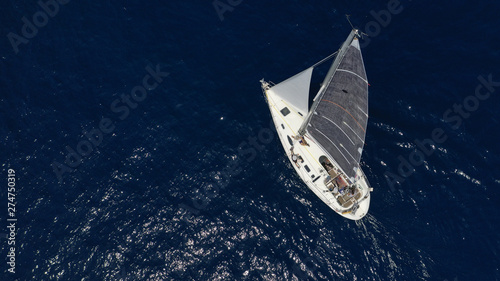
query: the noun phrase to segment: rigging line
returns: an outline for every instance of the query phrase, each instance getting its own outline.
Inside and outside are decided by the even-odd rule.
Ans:
[[[338,54],[339,51],[336,51],[320,61],[310,67],[316,67],[316,66],[321,64],[325,61],[329,59],[335,55]]]
[[[306,135],[303,136],[305,137],[311,141],[311,142],[315,143],[315,141]]]
[[[352,29],[355,29],[350,20],[350,17],[351,15],[346,14],[346,18],[350,25],[351,25]]]
[[[321,165],[318,161],[312,154],[309,150],[308,147],[303,147],[315,161],[320,167]],[[313,143],[316,144],[316,142],[311,138],[306,135],[303,135],[307,138]]]
[[[304,148],[315,161],[320,167],[321,165],[318,161],[312,154],[307,147],[304,147]],[[315,143],[312,139],[308,138],[314,143]]]
[[[341,106],[336,103],[333,102],[328,100],[323,99],[323,101],[326,101],[331,103],[341,108],[342,109],[351,116],[358,125],[362,130],[362,131],[366,133],[365,129],[361,126],[359,122],[351,115],[351,113]]]

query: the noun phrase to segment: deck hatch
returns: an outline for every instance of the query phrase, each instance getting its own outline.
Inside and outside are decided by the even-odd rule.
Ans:
[[[310,168],[306,165],[304,165],[305,170],[308,172],[310,172]]]
[[[283,116],[287,116],[290,112],[290,111],[287,107],[283,107],[285,108],[281,109],[281,111],[280,111]]]

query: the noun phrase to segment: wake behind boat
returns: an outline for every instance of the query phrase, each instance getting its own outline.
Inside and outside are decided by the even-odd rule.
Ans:
[[[369,210],[371,188],[359,164],[364,144],[368,115],[368,84],[359,43],[359,31],[353,29],[337,54],[319,90],[315,96],[313,104],[309,107],[309,92],[313,70],[319,63],[278,84],[261,80],[261,85],[279,137],[287,155],[297,173],[306,184],[322,201],[339,214],[349,219],[358,220],[365,216]]]

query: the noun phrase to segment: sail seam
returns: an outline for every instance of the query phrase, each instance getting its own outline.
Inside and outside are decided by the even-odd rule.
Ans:
[[[364,132],[366,133],[365,129],[364,129],[356,119],[356,118],[353,117],[351,113],[341,106],[336,103],[333,102],[328,100],[323,99],[323,101],[326,101],[331,103],[341,108],[342,109],[352,117],[352,118],[358,125],[363,131]]]

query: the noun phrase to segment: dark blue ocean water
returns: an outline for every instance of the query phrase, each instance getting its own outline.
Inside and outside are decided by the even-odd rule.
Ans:
[[[500,280],[500,190],[499,107],[500,20],[498,16],[499,4],[493,1],[402,1],[396,13],[379,25],[372,13],[387,9],[388,1],[229,1],[236,5],[219,16],[211,1],[93,1],[89,3],[69,1],[43,23],[43,15],[36,20],[42,23],[36,34],[19,45],[17,54],[8,38],[11,32],[22,37],[23,17],[31,22],[41,7],[33,1],[3,1],[0,20],[0,146],[1,280]],[[359,222],[349,221],[335,214],[309,191],[294,172],[275,134],[267,134],[271,118],[257,82],[262,78],[278,82],[310,66],[337,49],[351,30],[344,15],[350,13],[353,24],[372,36],[362,49],[370,86],[370,115],[362,164],[373,189],[370,214]],[[144,94],[140,89],[148,68],[170,73],[156,77],[162,82]],[[16,239],[8,240],[8,198],[15,196]],[[445,140],[423,152],[417,142],[432,138],[434,129]],[[61,171],[68,152],[79,149],[88,156],[66,161],[74,166],[73,172]],[[15,274],[8,272],[9,242],[15,240]],[[86,146],[84,133],[97,128],[104,122],[102,138],[94,131],[94,145]],[[8,169],[15,169],[15,195],[8,195]],[[140,101],[120,100],[135,88]],[[414,170],[405,170],[404,161],[413,161]],[[480,77],[491,80],[489,87],[481,86]],[[59,166],[60,182],[52,166]],[[477,88],[481,99],[474,97]]]

